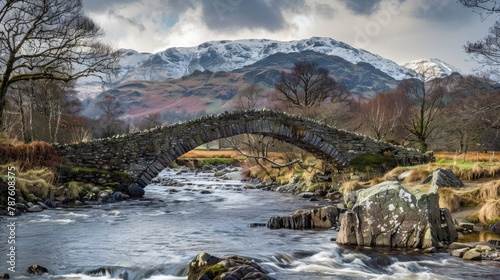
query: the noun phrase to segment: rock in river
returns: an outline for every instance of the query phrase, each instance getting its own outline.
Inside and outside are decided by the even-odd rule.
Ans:
[[[328,206],[320,208],[309,210],[298,210],[290,216],[278,217],[273,217],[268,221],[267,226],[272,229],[279,229],[283,228],[288,229],[302,229],[325,228],[331,228],[335,226],[338,219],[339,212],[336,206]]]
[[[261,267],[260,267],[253,261],[243,257],[237,256],[231,256],[224,258],[219,258],[203,252],[197,255],[191,262],[189,266],[188,280],[212,280],[214,279],[229,280],[258,279],[265,280],[272,280]]]
[[[136,183],[132,183],[134,184],[129,185],[127,189],[129,195],[133,197],[142,196],[145,194],[145,190]]]
[[[400,248],[429,248],[433,246],[439,247],[439,242],[449,243],[456,240],[458,236],[450,214],[448,210],[439,208],[439,202],[438,187],[433,184],[429,193],[421,194],[417,197],[411,193],[397,182],[393,181],[379,184],[368,189],[361,190],[357,194],[357,199],[352,208],[343,215],[340,229],[337,239],[337,243],[346,245],[395,247]]]

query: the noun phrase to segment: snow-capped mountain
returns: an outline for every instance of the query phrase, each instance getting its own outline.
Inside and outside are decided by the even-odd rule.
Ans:
[[[280,41],[265,39],[232,40],[214,41],[206,42],[194,47],[173,47],[157,53],[140,53],[134,50],[122,49],[118,51],[119,61],[119,71],[116,77],[102,77],[108,83],[103,87],[102,80],[94,77],[80,79],[77,83],[77,89],[80,93],[81,98],[92,98],[106,90],[110,89],[126,82],[139,81],[161,81],[168,78],[180,78],[198,71],[202,72],[208,70],[215,73],[221,71],[229,72],[260,64],[268,58],[280,54],[287,54],[300,56],[302,52],[314,52],[325,56],[341,58],[354,66],[360,66],[370,73],[374,73],[366,68],[367,64],[379,73],[375,75],[383,78],[380,79],[368,76],[358,71],[354,75],[350,66],[331,74],[356,93],[371,94],[370,91],[385,90],[392,88],[395,81],[415,77],[415,70],[422,66],[436,68],[437,77],[459,70],[452,66],[437,59],[420,60],[401,65],[390,60],[364,50],[355,48],[345,43],[324,37],[313,37],[308,39],[289,41]],[[329,70],[334,65],[321,65]],[[365,88],[355,89],[356,85],[364,85]],[[382,85],[388,83],[387,89]],[[350,80],[355,75],[356,79]]]
[[[339,41],[323,37],[313,37],[309,39],[290,41],[279,41],[264,39],[237,40],[233,41],[227,40],[206,42],[194,47],[181,47],[169,48],[164,51],[149,55],[136,53],[130,50],[123,50],[120,58],[121,74],[125,74],[118,79],[118,81],[147,80],[161,80],[167,78],[178,78],[192,73],[196,70],[202,71],[207,70],[214,72],[221,71],[230,71],[250,65],[276,53],[294,53],[308,50],[328,55],[338,56],[354,64],[361,62],[368,63],[397,80],[401,80],[410,77],[408,69],[392,61],[364,50],[358,49]],[[131,67],[135,61],[135,66]]]
[[[401,65],[414,71],[419,75],[423,75],[426,80],[430,80],[436,78],[440,78],[448,76],[453,73],[457,73],[461,74],[462,72],[461,70],[439,59],[433,58],[429,58],[425,59],[420,59],[409,62],[404,63]]]

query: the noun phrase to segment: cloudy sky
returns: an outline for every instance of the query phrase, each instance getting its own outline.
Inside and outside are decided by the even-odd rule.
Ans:
[[[456,0],[205,0],[83,0],[85,10],[106,32],[105,40],[117,48],[128,48],[144,52],[156,52],[171,47],[183,47],[194,46],[206,41],[232,39],[264,38],[278,40],[294,40],[308,38],[315,36],[329,37],[372,52],[400,63],[422,58],[439,58],[469,73],[477,67],[463,51],[463,45],[468,41],[475,41],[481,39],[496,20],[495,15],[485,18],[470,9],[465,8]]]

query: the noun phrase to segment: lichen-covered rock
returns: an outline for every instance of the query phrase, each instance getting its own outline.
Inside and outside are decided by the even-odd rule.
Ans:
[[[277,217],[273,217],[268,221],[267,226],[272,229],[302,229],[325,228],[331,228],[335,226],[338,219],[339,212],[337,208],[333,206],[328,206],[320,208],[309,210],[298,210],[290,216]]]
[[[432,187],[430,192],[416,197],[396,181],[391,182],[385,182],[368,189],[362,190],[357,193],[357,199],[352,208],[343,215],[340,229],[337,239],[337,243],[346,245],[365,246],[377,246],[399,248],[429,248],[433,246],[439,247],[439,242],[449,242],[457,239],[457,234],[449,211],[439,209],[437,187]]]
[[[224,258],[219,258],[204,252],[202,252],[193,259],[189,265],[188,280],[211,280],[215,279],[219,280],[241,280],[245,279],[266,280],[273,280],[268,276],[267,276],[265,271],[261,268],[253,261],[240,256],[231,256]]]

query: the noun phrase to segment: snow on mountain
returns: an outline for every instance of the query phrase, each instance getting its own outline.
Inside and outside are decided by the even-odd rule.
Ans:
[[[430,58],[426,59],[420,59],[405,63],[401,64],[403,66],[416,72],[417,74],[424,75],[426,80],[430,80],[436,78],[440,78],[448,76],[453,73],[457,73],[461,74],[462,72],[461,70],[441,60],[434,58]]]
[[[157,53],[141,53],[128,49],[119,49],[119,72],[117,77],[103,77],[108,82],[106,87],[113,87],[123,82],[142,80],[153,81],[159,81],[168,78],[179,78],[192,73],[197,70],[202,71],[208,70],[213,72],[222,71],[232,71],[255,63],[277,53],[296,53],[304,51],[312,51],[327,55],[337,56],[355,64],[362,62],[369,64],[396,80],[411,78],[413,75],[411,70],[390,60],[364,50],[355,48],[345,43],[324,37],[313,37],[308,39],[289,41],[279,41],[266,39],[228,40],[206,42],[194,47],[173,47]],[[77,90],[82,93],[81,98],[92,97],[103,91],[104,88],[100,79],[94,78],[86,78],[77,81]],[[443,62],[438,65],[445,65]]]
[[[120,82],[127,74],[139,64],[151,57],[153,55],[150,53],[140,53],[134,50],[130,49],[118,49],[119,63],[119,69],[116,77],[103,75],[91,76],[78,79],[76,83],[76,88],[79,93],[80,99],[92,98],[106,90],[105,86],[102,81],[108,82],[110,81],[114,83]],[[144,81],[144,78],[140,79]]]
[[[309,39],[290,41],[278,41],[265,39],[229,40],[206,42],[194,47],[172,48],[152,55],[144,61],[138,63],[127,75],[124,80],[137,80],[149,75],[149,80],[158,80],[166,78],[178,78],[198,70],[202,71],[209,70],[213,72],[222,71],[231,71],[257,62],[273,54],[280,53],[291,53],[309,50],[324,54],[338,56],[352,63],[365,62],[370,64],[397,80],[409,78],[408,70],[392,61],[364,50],[354,48],[342,42],[323,37],[313,37]]]

